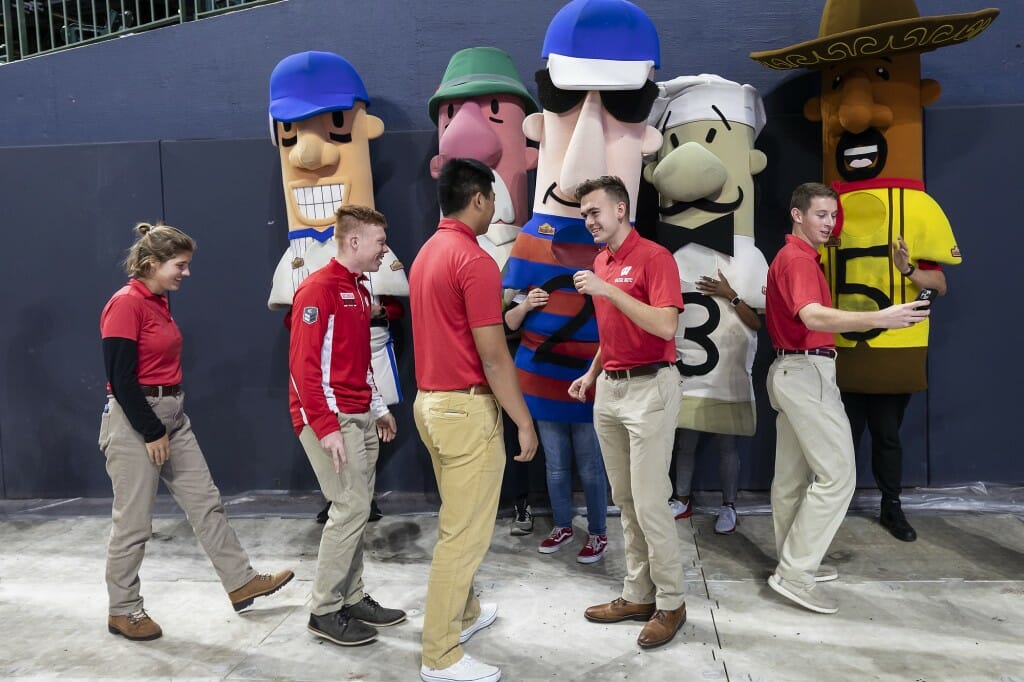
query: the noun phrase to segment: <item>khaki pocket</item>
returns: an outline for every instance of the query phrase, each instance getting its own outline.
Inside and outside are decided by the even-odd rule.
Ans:
[[[110,443],[111,438],[110,433],[110,402],[104,404],[101,416],[101,420],[98,439],[98,445],[100,450],[105,454],[106,450]]]

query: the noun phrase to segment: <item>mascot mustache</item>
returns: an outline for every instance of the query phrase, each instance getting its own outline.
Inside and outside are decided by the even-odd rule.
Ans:
[[[662,216],[674,216],[692,208],[699,209],[711,213],[728,213],[736,210],[742,203],[744,199],[744,194],[742,188],[737,185],[738,197],[734,201],[723,203],[716,202],[706,199],[699,199],[689,202],[673,202],[669,207],[662,207],[658,210]]]

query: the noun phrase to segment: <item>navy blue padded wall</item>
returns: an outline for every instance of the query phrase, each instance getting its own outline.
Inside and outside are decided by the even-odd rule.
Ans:
[[[287,230],[276,150],[268,140],[205,140],[161,143],[167,222],[188,232],[198,243],[190,279],[172,298],[172,310],[184,337],[183,365],[186,409],[217,484],[226,492],[252,488],[309,490],[315,487],[309,468],[291,428],[287,405],[287,334],[282,324],[283,314],[269,311],[266,305],[273,270],[285,249]]]
[[[131,241],[134,221],[163,217],[194,235],[200,241],[191,279],[171,302],[186,339],[184,359],[189,411],[219,485],[227,492],[256,488],[312,489],[316,484],[287,420],[286,383],[287,346],[280,315],[265,308],[271,272],[286,245],[284,209],[276,149],[263,139],[0,149],[0,164],[9,180],[0,191],[9,221],[10,256],[0,278],[15,310],[0,331],[8,371],[0,392],[0,449],[5,497],[107,495],[109,487],[95,440],[104,382],[97,325],[101,305],[125,279],[115,264]],[[930,368],[931,391],[914,397],[904,428],[907,484],[946,484],[969,480],[1021,482],[1024,471],[1013,447],[1014,393],[1022,378],[1003,338],[1013,339],[1020,330],[1010,294],[1002,291],[1013,266],[1010,255],[1024,239],[1011,223],[1024,212],[1024,199],[1002,176],[1013,160],[1015,132],[1024,122],[1024,107],[938,109],[926,116],[929,192],[943,205],[957,233],[966,264],[948,270],[951,292],[936,304]],[[408,267],[436,224],[437,206],[427,165],[436,145],[433,131],[385,135],[372,146],[377,205],[390,219],[389,242]],[[770,156],[769,167],[758,179],[757,242],[770,261],[789,229],[785,207],[791,187],[818,174],[815,127],[795,117],[775,117],[758,143]],[[408,401],[394,409],[399,421],[399,439],[382,452],[380,488],[411,491],[434,490],[429,462],[416,436],[410,409],[414,373],[408,318],[397,332],[405,346],[398,361]],[[754,372],[760,425],[756,437],[741,441],[741,488],[765,489],[771,480],[774,455],[774,417],[764,391],[764,376],[771,359],[770,342],[762,330]],[[717,488],[714,454],[704,448],[696,487]],[[873,486],[862,447],[860,485]]]
[[[452,53],[467,46],[490,45],[507,50],[532,92],[534,72],[544,66],[541,52],[546,26],[564,1],[510,3],[451,0],[445,2],[298,0],[256,6],[242,11],[145,32],[5,65],[0,71],[0,121],[0,145],[59,144],[131,140],[258,137],[266,134],[267,78],[276,63],[289,54],[310,49],[335,51],[357,67],[373,100],[372,109],[391,131],[430,129],[425,102],[434,93]],[[736,0],[727,3],[716,0],[641,0],[640,4],[658,28],[661,41],[661,81],[683,74],[713,73],[756,86],[764,95],[781,87],[795,72],[772,71],[747,58],[750,51],[778,48],[814,38],[818,29],[823,0]],[[1006,1],[996,22],[974,41],[926,53],[922,59],[924,77],[937,78],[948,91],[942,104],[986,105],[1024,102],[1023,50],[1017,48],[1024,23],[1024,2]],[[923,15],[952,14],[985,5],[958,0],[927,0],[917,3]],[[800,115],[803,98],[774,100],[768,110]]]
[[[1020,319],[1016,275],[1024,245],[1021,218],[1024,214],[1024,193],[1020,189],[1021,132],[1024,128],[1024,106],[937,109],[926,113],[926,177],[929,194],[941,204],[953,227],[963,256],[963,264],[946,270],[950,293],[936,302],[930,345],[929,370],[929,437],[932,485],[945,485],[968,481],[996,481],[1020,484],[1024,479],[1024,458],[1020,458],[1021,388],[1024,378],[1016,348],[1024,327]]]
[[[110,495],[110,486],[96,441],[101,411],[106,396],[98,318],[104,303],[127,279],[117,264],[132,240],[136,220],[161,217],[161,199],[158,144],[154,143],[127,143],[95,146],[0,148],[3,188],[5,258],[0,273],[0,291],[5,292],[8,310],[0,335],[5,377],[0,384],[0,451],[3,468],[4,498]]]

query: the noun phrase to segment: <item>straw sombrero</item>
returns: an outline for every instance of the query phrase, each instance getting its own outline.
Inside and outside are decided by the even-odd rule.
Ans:
[[[913,0],[827,0],[823,11],[818,38],[784,48],[750,53],[751,58],[772,69],[816,68],[843,61],[909,52],[923,52],[967,41],[981,33],[995,20],[1000,10],[992,8],[969,13],[941,16],[921,17]]]

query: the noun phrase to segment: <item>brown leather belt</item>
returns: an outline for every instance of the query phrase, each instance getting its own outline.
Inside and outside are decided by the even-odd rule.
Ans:
[[[776,349],[777,356],[794,355],[819,356],[827,357],[833,359],[837,358],[837,351],[833,348],[820,347],[812,349],[802,350],[780,349]]]
[[[144,395],[149,397],[178,396],[182,391],[181,384],[164,386],[156,385],[140,385]]]
[[[605,373],[609,378],[618,380],[651,375],[655,374],[662,369],[673,364],[666,361],[641,365],[627,369],[621,370],[605,370]]]

